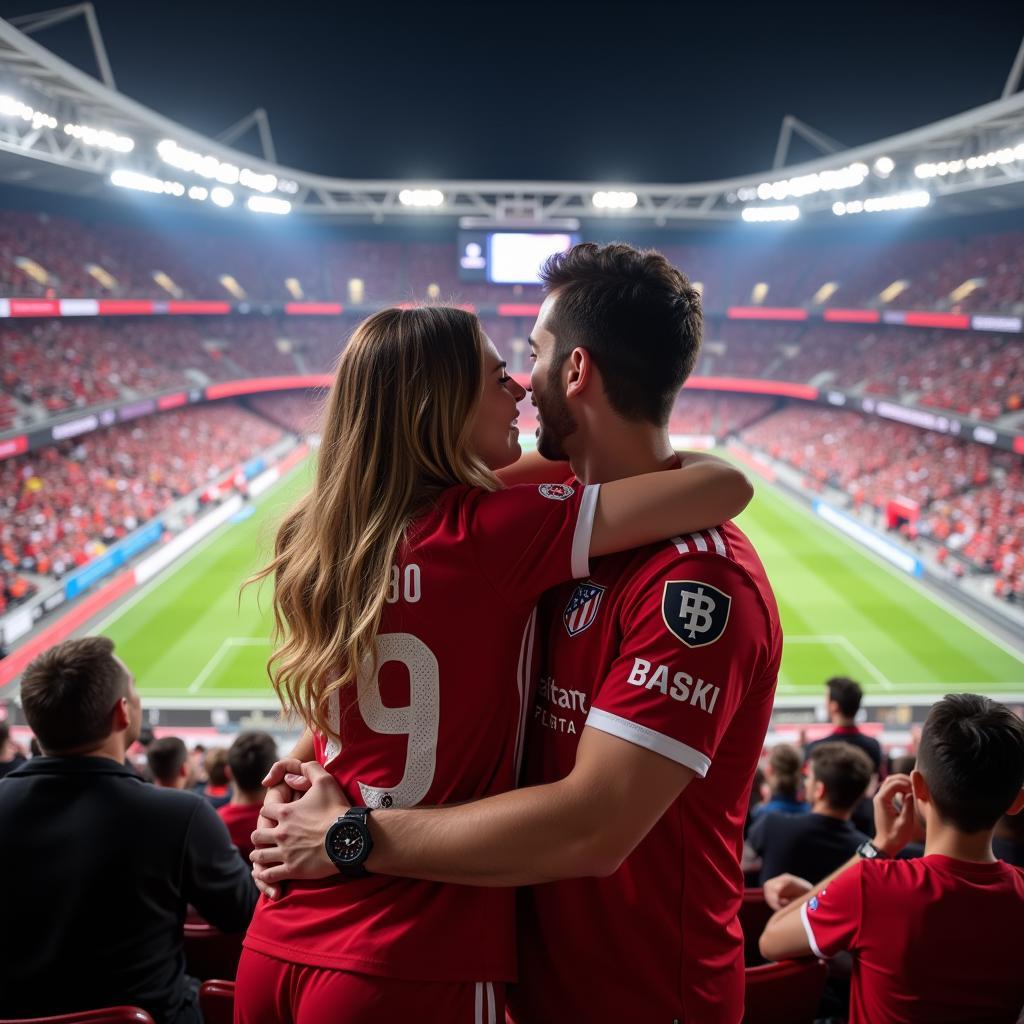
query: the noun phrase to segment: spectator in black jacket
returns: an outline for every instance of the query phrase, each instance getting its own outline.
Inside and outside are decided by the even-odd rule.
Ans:
[[[22,765],[27,760],[22,752],[10,737],[10,729],[8,721],[0,721],[0,778],[2,778]]]
[[[213,925],[229,933],[245,930],[256,902],[256,890],[222,823],[207,801],[192,793],[149,786],[124,764],[126,751],[139,734],[142,706],[131,674],[116,656],[109,638],[91,637],[63,643],[40,655],[26,670],[21,685],[22,706],[45,754],[8,775],[0,787],[0,878],[5,879],[4,914],[18,927],[0,929],[0,1017],[44,1016],[118,1004],[139,1005],[162,1024],[199,1024],[196,990],[184,971],[183,926],[188,903]]]
[[[815,745],[808,768],[806,791],[811,803],[810,814],[767,813],[755,821],[748,834],[747,842],[762,861],[760,882],[787,872],[813,882],[825,877],[848,859],[868,836],[856,829],[850,820],[852,810],[863,795],[872,775],[872,763],[864,752],[849,744],[837,743]]]
[[[863,690],[856,681],[843,677],[834,677],[826,682],[828,713],[834,731],[826,737],[808,744],[805,749],[805,756],[809,757],[814,748],[823,743],[837,741],[848,743],[864,751],[872,761],[874,775],[882,775],[882,751],[878,741],[862,732],[856,724],[856,719],[863,697]]]

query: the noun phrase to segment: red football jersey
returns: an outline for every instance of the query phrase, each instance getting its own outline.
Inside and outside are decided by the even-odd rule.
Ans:
[[[811,947],[823,957],[849,950],[854,961],[849,1024],[911,1024],[923,1021],[942,1024],[1015,1024],[1024,1002],[1024,976],[1020,938],[1024,930],[1024,871],[1001,861],[981,865],[934,854],[915,859],[860,862],[841,874],[799,910]]]
[[[225,823],[232,841],[239,850],[242,856],[247,859],[253,848],[251,837],[252,832],[256,829],[261,808],[261,804],[239,805],[227,804],[217,809],[219,815]]]
[[[545,589],[589,572],[588,552],[599,487],[555,484],[517,486],[493,492],[463,486],[451,488],[413,526],[396,563],[378,638],[379,670],[345,691],[332,710],[342,742],[317,740],[317,758],[336,777],[352,805],[408,807],[469,801],[512,789],[518,776],[535,645],[536,604]],[[514,892],[371,875],[366,878],[290,884],[279,902],[260,901],[246,940],[247,947],[293,962],[412,980],[505,981],[515,977]]]
[[[711,530],[595,561],[587,581],[556,588],[541,606],[548,627],[544,669],[528,728],[524,785],[555,781],[571,772],[583,727],[600,729],[688,766],[698,775],[612,877],[565,880],[521,891],[519,921],[520,983],[509,991],[509,1004],[515,1021],[586,1021],[591,1024],[631,1021],[739,1022],[742,1016],[744,975],[739,910],[743,882],[739,864],[748,796],[770,717],[782,649],[778,610],[762,566],[747,538],[731,523]]]

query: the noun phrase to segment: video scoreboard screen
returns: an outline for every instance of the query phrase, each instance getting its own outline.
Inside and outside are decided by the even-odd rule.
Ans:
[[[553,254],[566,251],[580,240],[577,234],[565,232],[549,232],[535,233],[519,231],[460,231],[458,238],[459,278],[465,281],[484,281],[497,284],[540,284],[539,273],[544,261]]]

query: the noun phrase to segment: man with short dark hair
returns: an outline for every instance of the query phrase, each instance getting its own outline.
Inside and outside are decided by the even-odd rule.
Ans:
[[[815,746],[811,754],[805,790],[811,805],[810,814],[770,812],[758,818],[749,829],[747,842],[762,860],[760,882],[788,872],[816,883],[846,861],[869,836],[854,827],[850,820],[853,809],[863,795],[872,775],[872,765],[866,753],[849,744],[831,742]]]
[[[591,577],[548,592],[541,607],[539,644],[547,657],[535,696],[524,702],[525,788],[463,805],[430,809],[376,807],[366,825],[373,844],[366,871],[462,884],[534,886],[521,894],[519,921],[520,983],[508,994],[511,1017],[518,1022],[709,1021],[738,1024],[743,1014],[743,942],[738,916],[743,891],[739,855],[750,789],[770,717],[782,648],[778,610],[762,565],[748,539],[732,522],[638,550],[591,561]],[[699,353],[702,322],[699,292],[662,255],[620,244],[583,243],[549,261],[542,274],[549,291],[530,337],[533,393],[539,416],[538,450],[549,459],[568,459],[579,484],[599,483],[680,465],[667,431],[670,410]],[[336,782],[317,764],[306,766],[313,790],[292,804],[269,800],[264,812],[282,825],[256,833],[258,867],[282,863],[265,881],[338,875],[324,848],[324,835],[346,805]]]
[[[233,841],[248,865],[248,857],[253,848],[251,834],[256,828],[265,793],[262,781],[277,758],[277,748],[273,737],[263,731],[245,731],[236,737],[227,752],[227,768],[231,789],[230,800],[216,810],[226,825]]]
[[[814,748],[821,743],[837,741],[848,743],[864,751],[872,761],[874,772],[879,777],[882,773],[882,750],[878,741],[862,732],[856,724],[856,717],[860,709],[863,697],[863,688],[855,681],[846,677],[833,677],[826,682],[828,715],[833,726],[833,732],[822,739],[807,744],[804,755],[809,757]]]
[[[875,797],[876,837],[819,886],[788,875],[766,883],[766,898],[780,908],[767,925],[759,943],[762,955],[774,960],[849,952],[854,959],[849,1023],[942,1021],[946,1024],[1013,1024],[1024,1004],[1024,978],[1019,937],[1024,933],[1024,872],[993,857],[992,832],[1003,813],[1018,814],[1024,806],[1024,723],[1005,706],[975,694],[949,695],[933,707],[923,729],[916,769],[909,775],[890,775]],[[925,856],[911,860],[894,859],[924,823]]]
[[[189,903],[224,932],[245,929],[255,904],[256,892],[217,814],[197,795],[149,786],[124,764],[126,752],[139,734],[143,711],[133,678],[106,637],[88,637],[64,642],[38,656],[27,668],[21,682],[21,703],[44,754],[9,774],[0,787],[0,878],[5,878],[4,913],[18,927],[0,929],[0,1017],[43,1016],[120,1004],[140,1005],[162,1024],[196,1024],[201,1020],[194,987],[184,974],[183,923]]]
[[[187,788],[190,776],[190,771],[187,747],[181,738],[173,736],[157,738],[146,748],[146,760],[155,785],[162,788],[177,789],[182,790]]]

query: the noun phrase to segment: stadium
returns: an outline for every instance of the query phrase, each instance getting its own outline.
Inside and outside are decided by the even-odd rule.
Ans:
[[[181,736],[189,746],[226,747],[244,730],[266,730],[286,751],[302,733],[296,718],[284,716],[267,674],[273,624],[269,586],[239,589],[270,557],[276,525],[313,481],[325,399],[336,363],[357,325],[382,308],[452,305],[475,315],[519,384],[530,379],[530,335],[544,298],[538,270],[545,259],[582,241],[621,241],[662,252],[700,291],[705,336],[696,368],[674,404],[668,429],[676,450],[712,451],[745,470],[755,496],[736,521],[760,555],[777,600],[784,642],[765,750],[779,743],[805,744],[831,734],[825,681],[850,677],[864,690],[857,726],[891,758],[915,753],[929,710],[948,693],[983,694],[1024,714],[1024,112],[1024,43],[998,99],[849,149],[787,114],[771,169],[694,184],[569,181],[341,178],[279,163],[266,113],[259,109],[214,139],[120,93],[90,4],[0,22],[0,718],[24,749],[32,737],[18,692],[23,671],[40,653],[71,637],[106,635],[135,676],[145,725],[157,736]],[[86,72],[45,47],[44,29],[82,17],[98,73]],[[525,401],[518,421],[526,448],[537,429],[536,410]]]

